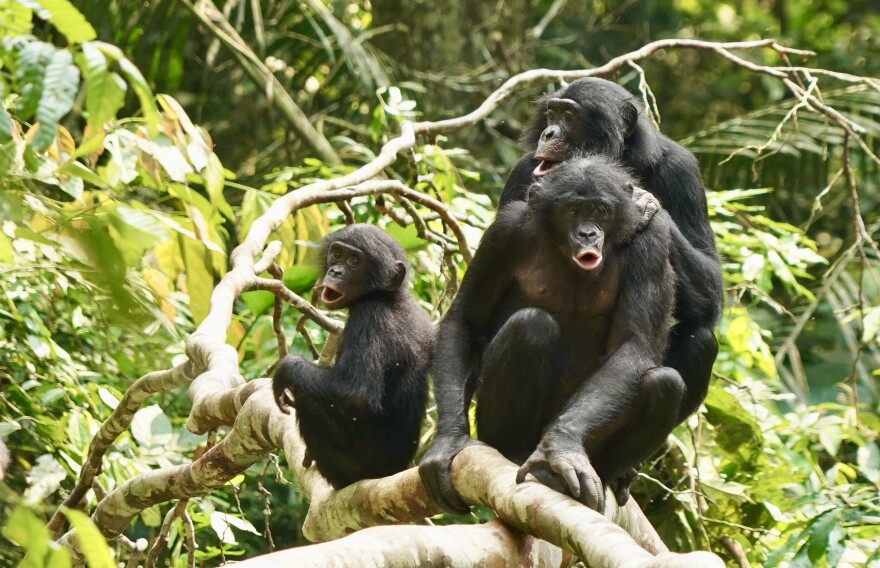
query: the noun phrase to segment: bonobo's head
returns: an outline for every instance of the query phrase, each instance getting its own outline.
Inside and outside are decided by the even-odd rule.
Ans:
[[[407,270],[406,255],[401,246],[390,236],[379,228],[365,224],[353,224],[331,234],[324,239],[322,246],[322,300],[329,309],[341,309],[349,307],[360,299],[367,295],[377,293],[395,293],[405,281]]]
[[[633,179],[622,166],[608,158],[598,154],[585,157],[574,157],[555,168],[552,173],[537,179],[529,189],[529,208],[539,231],[549,235],[578,270],[589,272],[600,267],[614,245],[629,239],[635,232],[637,216],[632,201]]]
[[[648,121],[642,114],[640,102],[628,91],[616,84],[606,80],[591,77],[576,80],[559,90],[540,99],[534,120],[524,133],[523,142],[528,149],[535,151],[535,157],[541,162],[533,173],[536,178],[549,174],[561,163],[571,158],[577,153],[602,153],[618,159],[622,159],[627,139],[635,131],[640,121]]]

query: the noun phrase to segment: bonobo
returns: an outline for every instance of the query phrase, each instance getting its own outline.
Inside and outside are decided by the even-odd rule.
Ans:
[[[430,495],[445,509],[463,512],[467,507],[452,488],[449,470],[453,456],[470,443],[467,411],[472,396],[477,398],[476,421],[478,438],[521,465],[518,481],[531,472],[542,482],[600,511],[604,508],[603,483],[613,483],[659,447],[675,425],[685,386],[677,371],[661,366],[666,347],[676,283],[669,259],[673,223],[663,210],[641,231],[641,213],[632,198],[634,180],[610,158],[597,155],[569,160],[530,186],[527,201],[513,202],[502,208],[484,236],[453,303],[440,326],[433,370],[439,419],[436,438],[420,464],[420,473]]]
[[[362,479],[387,476],[405,469],[416,452],[427,393],[427,376],[434,337],[432,322],[406,289],[407,259],[402,247],[382,230],[366,224],[354,224],[327,236],[322,245],[322,301],[330,309],[349,309],[349,318],[342,333],[334,367],[322,368],[297,356],[288,356],[281,363],[273,378],[274,395],[282,411],[292,404],[309,455],[323,476],[337,489]]]
[[[523,135],[523,145],[530,150],[514,167],[503,190],[499,206],[524,199],[533,179],[540,179],[577,153],[601,153],[620,161],[634,172],[639,183],[654,195],[672,219],[670,257],[676,277],[677,285],[674,316],[677,322],[670,332],[669,347],[664,364],[678,370],[688,388],[678,416],[678,423],[696,410],[706,395],[718,347],[713,330],[721,311],[723,291],[719,258],[716,252],[713,232],[708,219],[705,193],[696,159],[688,150],[655,130],[641,110],[641,106],[629,92],[614,83],[599,78],[582,78],[539,100],[536,115]]]

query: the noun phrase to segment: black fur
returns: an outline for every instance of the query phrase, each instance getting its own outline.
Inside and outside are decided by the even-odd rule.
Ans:
[[[675,291],[675,279],[669,260],[674,224],[663,210],[644,229],[638,232],[639,214],[632,201],[632,177],[608,157],[594,156],[572,159],[528,188],[528,201],[512,202],[500,210],[495,222],[486,232],[451,307],[440,327],[433,371],[439,417],[437,437],[419,467],[429,493],[442,507],[456,512],[467,509],[451,485],[448,469],[454,456],[470,442],[467,409],[472,396],[477,396],[477,430],[479,439],[499,449],[507,458],[524,464],[519,477],[532,472],[542,482],[573,495],[592,508],[603,509],[602,483],[616,482],[655,450],[673,428],[685,387],[677,371],[662,366]],[[559,468],[571,466],[572,477],[561,477]]]
[[[405,281],[407,261],[405,253],[395,240],[380,229],[369,225],[358,224],[349,226],[326,237],[322,247],[322,283],[346,292],[343,300],[332,307],[349,308],[349,317],[342,335],[335,366],[323,369],[297,356],[287,356],[274,374],[273,389],[283,411],[288,401],[285,391],[290,391],[300,430],[308,451],[321,473],[337,489],[362,479],[387,476],[407,468],[417,448],[421,421],[425,410],[427,391],[427,377],[434,336],[431,321],[409,292]],[[357,266],[341,261],[356,257],[360,260]],[[337,261],[332,257],[338,249],[343,251]]]
[[[549,126],[557,126],[550,133],[563,142],[555,160],[562,161],[577,152],[598,152],[619,160],[633,171],[639,184],[655,195],[674,222],[670,257],[677,279],[677,291],[674,315],[678,323],[670,332],[670,346],[665,364],[679,371],[687,386],[686,398],[678,418],[679,422],[696,410],[706,395],[718,347],[713,331],[721,312],[723,297],[722,277],[712,229],[708,220],[705,192],[696,159],[688,150],[657,131],[645,116],[637,99],[620,86],[599,78],[582,78],[539,100],[534,118],[523,134],[522,143],[529,152],[513,167],[502,193],[500,207],[525,199],[527,190],[532,182],[532,173],[542,162],[534,156],[542,143],[549,144],[546,135]],[[569,114],[553,110],[554,101],[574,101]]]

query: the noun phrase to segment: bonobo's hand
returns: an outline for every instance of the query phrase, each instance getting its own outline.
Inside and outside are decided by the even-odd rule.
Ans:
[[[637,186],[633,186],[632,200],[636,210],[641,216],[636,228],[639,232],[646,226],[661,207],[659,202],[653,194]]]
[[[467,446],[474,445],[479,443],[466,436],[456,436],[452,437],[437,437],[433,442],[423,457],[419,465],[419,473],[422,481],[430,497],[446,511],[458,514],[465,514],[469,512],[469,507],[456,492],[453,486],[450,472],[452,461],[457,454]]]
[[[573,497],[588,507],[602,513],[604,512],[604,488],[582,445],[564,437],[546,433],[537,448],[517,472],[517,483],[523,482],[528,473],[532,473],[542,484]]]
[[[293,405],[292,393],[288,390],[292,385],[291,380],[285,380],[294,370],[298,364],[307,362],[302,357],[295,355],[288,355],[279,364],[272,382],[274,398],[280,410],[286,414],[290,413],[289,407]]]
[[[629,469],[608,484],[615,496],[615,499],[619,507],[624,507],[629,499],[630,493],[630,487],[632,483],[638,476],[638,471],[642,464],[638,464],[638,466]]]

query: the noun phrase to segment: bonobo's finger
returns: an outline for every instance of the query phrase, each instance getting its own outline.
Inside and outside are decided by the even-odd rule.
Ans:
[[[313,465],[314,461],[311,457],[307,449],[304,453],[302,464],[302,467],[307,468],[311,467]]]
[[[520,467],[517,472],[516,479],[516,483],[520,483],[524,482],[526,477],[530,471],[532,465],[531,458],[524,463]]]
[[[584,494],[581,502],[586,506],[600,513],[604,513],[604,508],[603,489],[600,483],[588,472],[585,471],[580,473],[580,481],[584,488]]]
[[[554,471],[562,476],[567,486],[570,493],[575,499],[579,499],[582,493],[581,488],[581,482],[579,481],[577,473],[574,467],[567,462],[563,462],[553,467]]]
[[[450,512],[457,514],[467,514],[470,510],[468,505],[459,496],[455,490],[448,471],[445,471],[432,465],[425,468],[419,467],[420,476],[430,497],[444,510]]]

